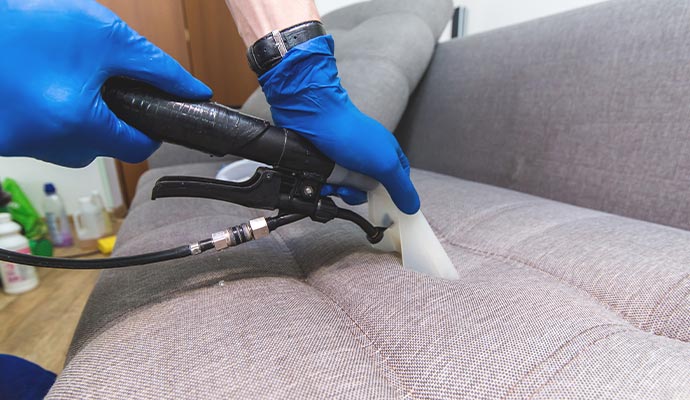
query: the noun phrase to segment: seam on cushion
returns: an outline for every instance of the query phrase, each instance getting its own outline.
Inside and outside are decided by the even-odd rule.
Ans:
[[[567,353],[569,349],[569,345],[573,344],[578,338],[589,336],[594,336],[585,344],[585,348],[588,347],[593,343],[613,333],[629,331],[635,331],[632,329],[621,329],[629,327],[627,325],[607,323],[590,327],[569,338],[542,360],[536,364],[516,382],[512,385],[506,393],[500,398],[502,399],[530,397],[519,393],[519,387],[526,383],[526,386],[532,388],[541,381],[549,381],[564,367],[568,364],[567,360],[565,364],[560,365],[556,371],[547,377],[539,378],[539,374],[540,370],[545,370],[548,366],[550,360],[552,365],[559,362],[559,353]],[[609,328],[622,328],[612,332]],[[581,348],[574,353],[576,354],[585,349]],[[543,385],[546,382],[542,382],[539,386]]]
[[[526,267],[533,269],[553,278],[559,282],[579,291],[585,294],[599,305],[615,314],[622,319],[644,332],[644,330],[630,321],[619,311],[612,308],[594,295],[586,290],[565,280],[564,279],[545,270],[541,269],[535,264],[512,255],[506,255],[477,248],[467,245],[454,242],[443,237],[448,244],[452,246],[476,253],[483,256],[506,262],[513,262]],[[665,336],[671,339],[678,340],[680,339]]]
[[[663,334],[663,330],[665,329],[669,322],[670,317],[674,315],[678,309],[682,306],[685,301],[690,295],[690,286],[686,289],[684,293],[676,304],[672,306],[667,302],[665,301],[673,291],[680,290],[682,284],[690,278],[690,274],[687,274],[676,283],[665,295],[654,310],[650,313],[649,322],[649,329],[655,333],[666,336],[668,336]],[[661,323],[655,324],[651,317],[657,317],[657,310],[663,306],[669,306],[663,309],[671,309],[667,312],[666,312],[663,318],[656,318]],[[655,326],[659,326],[656,329]]]
[[[343,313],[351,323],[350,326],[356,327],[363,337],[367,339],[368,343],[363,343],[351,329],[348,329],[354,340],[358,342],[365,353],[371,353],[365,349],[371,346],[375,349],[374,353],[379,355],[381,361],[373,361],[378,365],[382,364],[396,379],[400,383],[397,385],[391,381],[389,375],[384,372],[383,376],[396,391],[401,391],[404,395],[403,399],[414,399],[412,390],[405,386],[402,379],[394,368],[389,364],[387,359],[382,354],[382,350],[369,336],[362,327],[337,301],[317,287],[311,284],[307,278],[308,276],[301,264],[297,260],[292,249],[287,243],[279,231],[274,231],[275,239],[286,248],[293,262],[302,273],[303,279],[299,281],[311,288]],[[346,322],[340,314],[338,313],[341,321]]]
[[[358,330],[368,343],[363,343],[351,329],[349,329],[354,339],[360,343],[363,350],[371,346],[375,349],[374,353],[379,355],[380,358],[387,369],[395,376],[399,383],[399,385],[395,385],[385,373],[384,376],[397,391],[401,391],[404,395],[403,399],[414,399],[412,390],[404,385],[403,381],[399,374],[393,366],[388,363],[388,358],[384,357],[382,348],[375,343],[351,314],[346,311],[337,301],[317,287],[305,280],[304,283],[314,289],[323,297],[328,300],[344,314],[354,327]]]
[[[630,323],[642,331],[654,333],[650,327],[642,323],[638,325],[629,320],[624,312],[613,308],[607,303],[586,289],[564,279],[564,278],[539,267],[538,262],[541,257],[535,262],[530,260],[526,260],[519,256],[511,254],[502,254],[496,251],[485,250],[471,245],[456,242],[447,237],[445,234],[440,234],[441,230],[432,225],[433,230],[449,244],[455,247],[457,247],[477,253],[481,255],[505,261],[511,261],[536,270],[554,278],[563,284],[587,294],[590,298],[596,301],[600,305],[614,313],[624,320]],[[594,219],[609,216],[603,212],[603,214],[584,218],[579,218],[566,223],[588,219]],[[683,339],[661,334],[665,337],[687,343]],[[542,234],[554,228],[553,226],[539,232]],[[674,287],[690,276],[690,274],[677,283]],[[555,225],[555,227],[562,226],[563,224]]]
[[[673,340],[677,340],[684,343],[688,342],[679,338],[657,333],[650,330],[647,330],[627,319],[623,313],[618,310],[612,308],[606,303],[601,300],[588,291],[578,286],[566,281],[562,278],[549,272],[539,268],[536,264],[521,259],[515,256],[505,255],[476,248],[471,246],[453,242],[444,237],[445,241],[452,246],[470,251],[480,255],[495,259],[501,261],[511,261],[516,263],[536,270],[543,273],[572,288],[582,292],[592,299],[601,306],[610,311],[642,332],[658,335]]]
[[[597,344],[614,336],[623,333],[630,332],[634,332],[634,330],[628,329],[620,329],[620,330],[611,332],[604,336],[596,339],[587,344],[586,346],[577,351],[577,353],[570,358],[566,363],[561,366],[544,382],[533,391],[529,397],[529,398],[533,398],[550,383],[554,380],[556,376],[562,372],[565,368],[582,355],[583,353],[592,348]]]
[[[642,325],[652,330],[655,323],[654,322],[654,318],[661,307],[669,304],[665,301],[671,296],[669,295],[682,287],[683,283],[690,278],[690,274],[687,274],[682,277],[675,283],[669,289],[659,300],[655,305],[644,324]],[[667,315],[672,314],[677,307],[681,305],[690,292],[689,290],[671,310]]]
[[[665,301],[674,290],[685,280],[690,277],[690,274],[681,277],[679,281],[669,287],[655,304],[647,317],[644,321],[639,323],[641,329],[650,331],[654,330],[648,325],[653,325],[653,321],[649,321],[654,315],[658,308],[662,306],[670,306]],[[548,232],[573,222],[580,222],[586,220],[591,220],[620,219],[621,217],[614,215],[595,211],[598,215],[589,216],[572,220],[549,227],[539,232],[539,235],[546,236]],[[658,258],[662,258],[671,263],[678,263],[678,261],[664,254],[660,254]],[[549,254],[545,253],[532,261],[536,266]],[[521,245],[525,242],[529,241],[528,237],[510,246],[514,248]],[[591,294],[590,292],[566,281],[570,286],[575,287]],[[627,320],[627,312],[620,310],[620,315]],[[646,246],[644,247],[655,251],[653,247]],[[564,276],[557,276],[562,280],[567,271],[564,271]],[[548,273],[551,275],[556,276],[555,274]],[[603,277],[600,276],[597,281]],[[681,305],[677,303],[676,307]],[[627,220],[629,218],[622,217]],[[592,297],[597,297],[592,294]],[[639,296],[635,296],[637,299]]]
[[[468,225],[458,229],[459,230],[453,233],[468,233],[480,224],[490,220],[507,212],[523,208],[528,208],[531,206],[540,204],[540,202],[535,200],[529,201],[520,201],[513,203],[506,204],[491,208],[477,214],[475,218],[471,218],[465,221]]]

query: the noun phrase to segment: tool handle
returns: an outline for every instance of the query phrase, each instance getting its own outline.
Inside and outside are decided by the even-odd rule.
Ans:
[[[271,165],[301,171],[314,172],[328,178],[335,164],[320,152],[307,140],[290,130],[275,127],[265,120],[250,116],[215,102],[192,102],[177,98],[144,83],[124,78],[110,78],[103,87],[102,95],[111,110],[122,120],[155,140],[169,142],[217,156],[232,155],[243,157]]]

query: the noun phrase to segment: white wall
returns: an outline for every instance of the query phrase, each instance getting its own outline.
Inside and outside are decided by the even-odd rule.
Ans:
[[[477,33],[502,27],[569,10],[604,1],[605,0],[528,0],[524,1],[514,0],[454,0],[454,4],[468,7],[468,25],[467,34]],[[316,0],[316,4],[321,14],[324,14],[338,8],[362,1],[360,0]]]
[[[76,210],[79,197],[90,195],[92,190],[98,190],[101,194],[107,207],[111,208],[122,204],[122,199],[119,190],[115,193],[110,189],[111,181],[108,177],[111,168],[112,160],[99,158],[85,168],[75,169],[62,167],[29,158],[12,158],[0,157],[0,180],[9,177],[15,179],[20,185],[38,211],[42,213],[43,185],[47,182],[52,182],[63,199],[68,213],[73,214]]]
[[[454,0],[455,4],[460,4],[468,8],[468,20],[467,33],[470,34],[482,32],[530,20],[574,9],[593,4],[602,2],[605,0],[530,0],[526,1],[508,0]]]

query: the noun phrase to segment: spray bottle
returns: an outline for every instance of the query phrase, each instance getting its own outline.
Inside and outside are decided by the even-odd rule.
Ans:
[[[58,247],[67,247],[73,245],[73,239],[69,223],[62,200],[56,191],[55,186],[51,183],[44,184],[44,191],[46,196],[43,203],[44,212],[50,235],[51,240],[53,244]]]

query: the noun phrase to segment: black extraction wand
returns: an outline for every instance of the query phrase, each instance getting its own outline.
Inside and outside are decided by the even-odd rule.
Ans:
[[[337,206],[331,198],[320,195],[324,184],[347,185],[370,191],[378,184],[370,178],[341,168],[315,148],[310,142],[293,131],[273,126],[269,122],[248,115],[214,102],[191,102],[171,96],[143,83],[123,78],[112,78],[105,84],[102,93],[104,100],[117,116],[153,139],[176,144],[217,156],[236,155],[272,166],[258,168],[253,176],[246,181],[237,183],[199,177],[169,176],[159,178],[152,191],[152,199],[171,197],[196,197],[230,202],[252,208],[278,211],[277,216],[255,219],[213,234],[210,238],[168,250],[134,256],[92,260],[79,260],[32,256],[0,249],[0,261],[51,268],[91,269],[113,268],[147,264],[199,254],[210,249],[220,250],[267,236],[278,227],[306,218],[323,223],[336,219],[348,220],[358,225],[366,234],[371,244],[382,240],[385,228],[375,227],[357,213]]]

